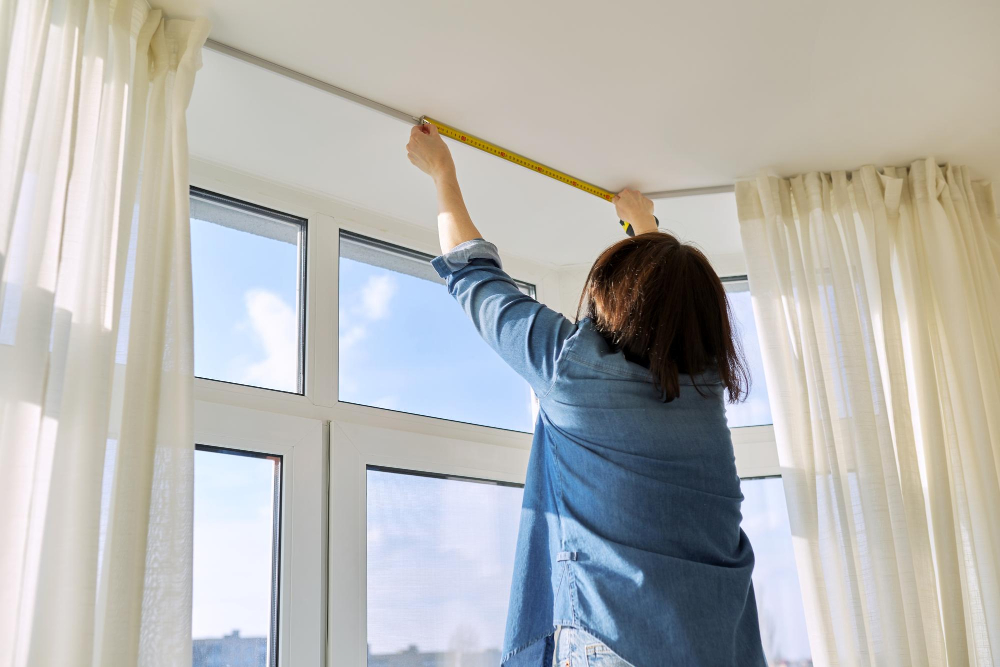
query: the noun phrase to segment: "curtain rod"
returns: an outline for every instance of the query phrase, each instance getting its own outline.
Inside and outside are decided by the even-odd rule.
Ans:
[[[205,48],[236,59],[355,103],[403,122],[415,125],[421,122],[420,117],[415,116],[334,85],[217,41],[213,39],[206,39]],[[657,199],[734,192],[734,185],[715,186],[642,193],[650,199]]]
[[[206,48],[299,82],[361,105],[373,110],[407,123],[415,125],[420,123],[420,118],[404,112],[315,78],[211,39],[207,39],[205,44]]]

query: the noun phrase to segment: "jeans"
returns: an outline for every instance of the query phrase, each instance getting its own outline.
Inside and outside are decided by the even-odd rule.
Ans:
[[[559,626],[556,631],[553,667],[633,667],[622,659],[598,639],[579,629],[566,626]]]

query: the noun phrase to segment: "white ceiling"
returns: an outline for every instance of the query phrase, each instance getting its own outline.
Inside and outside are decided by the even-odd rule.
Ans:
[[[361,106],[222,55],[206,51],[188,114],[191,155],[298,188],[330,195],[354,205],[430,228],[436,224],[436,203],[432,181],[408,162],[405,152],[410,126]],[[602,200],[461,144],[452,144],[453,152],[471,214],[485,236],[513,255],[559,265],[591,262],[601,248],[622,237],[613,208]],[[739,254],[741,249],[732,194],[657,201],[657,213],[663,226],[718,256]]]
[[[865,164],[903,164],[925,155],[968,165],[982,177],[1000,179],[1000,4],[994,0],[943,2],[938,0],[703,2],[530,2],[329,2],[318,0],[168,0],[159,4],[174,15],[206,15],[214,22],[211,38],[416,115],[427,114],[612,190],[631,185],[647,191],[726,184],[768,167],[781,173],[852,168]],[[419,224],[433,226],[435,209],[428,181],[405,160],[406,125],[307,87],[213,53],[206,53],[189,114],[192,154],[287,183],[319,191]],[[539,247],[557,265],[589,261],[600,245],[620,237],[610,207],[599,200],[467,148],[455,150],[474,218],[486,234],[522,256],[539,256]],[[730,196],[679,203],[667,199],[657,205],[661,220],[716,255],[740,251]]]

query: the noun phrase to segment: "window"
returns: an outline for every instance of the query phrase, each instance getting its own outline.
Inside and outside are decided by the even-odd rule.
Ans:
[[[390,667],[499,665],[522,499],[521,486],[529,454],[523,433],[534,427],[531,389],[482,341],[429,264],[432,256],[342,230],[333,214],[351,207],[320,204],[289,189],[230,176],[225,169],[201,165],[201,173],[250,201],[261,191],[291,211],[318,211],[309,221],[192,187],[191,204],[195,323],[195,373],[201,378],[195,406],[195,441],[206,444],[196,451],[193,619],[193,666],[272,667],[329,663]],[[763,479],[778,472],[765,385],[746,281],[740,277],[726,285],[754,379],[750,402],[728,409],[737,456],[745,480],[744,526],[758,554],[755,578],[765,648],[771,661],[809,659],[780,479]],[[306,291],[310,294],[310,368],[310,401],[278,392],[304,393]],[[489,428],[412,418],[392,418],[373,407]],[[205,391],[207,380],[256,387],[229,391]],[[394,239],[391,223],[379,224],[388,240]],[[344,213],[364,224],[365,212]],[[519,283],[523,292],[535,295],[532,285]],[[306,272],[307,231],[310,271]]]
[[[281,457],[263,455],[199,445],[195,454],[195,483],[192,628],[193,646],[193,667],[275,667],[277,663],[279,543],[280,539]]]
[[[741,486],[745,499],[742,506],[743,519],[742,526],[749,538],[754,550],[756,559],[753,577],[763,647],[770,665],[784,665],[805,667],[812,664],[810,648],[807,637],[802,597],[795,564],[791,535],[781,477],[742,479]]]
[[[472,667],[495,667],[500,661],[522,494],[519,486],[444,476],[436,476],[368,466],[367,475],[367,634],[369,667],[408,667],[412,665],[462,665]]]
[[[427,255],[341,231],[339,278],[339,396],[341,401],[529,433],[533,427],[532,396],[530,388],[483,341],[443,286]],[[533,286],[521,283],[521,290],[533,296]]]
[[[202,378],[295,393],[303,393],[304,328],[305,220],[198,189],[191,188],[191,234],[194,301],[194,331],[195,375]]]
[[[735,319],[734,323],[738,328],[751,377],[750,393],[745,401],[738,404],[727,404],[727,415],[730,427],[741,427],[770,425],[772,421],[758,337],[752,309],[748,282],[745,277],[723,278],[730,307]]]

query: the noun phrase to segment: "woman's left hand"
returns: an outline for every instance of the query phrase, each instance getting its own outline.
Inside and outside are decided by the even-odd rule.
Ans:
[[[407,145],[407,157],[413,164],[436,180],[454,174],[455,170],[454,162],[449,149],[440,135],[437,127],[429,123],[421,123],[411,130],[410,139]]]

